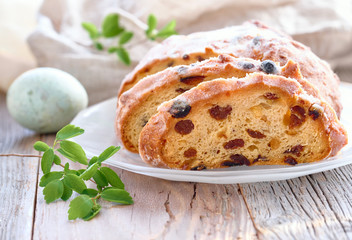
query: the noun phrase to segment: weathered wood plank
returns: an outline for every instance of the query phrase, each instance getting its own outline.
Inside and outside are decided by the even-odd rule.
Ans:
[[[36,193],[38,162],[38,158],[6,157],[0,157],[0,191],[1,201],[0,208],[0,239],[31,239],[32,235],[33,218]],[[0,153],[14,153],[37,154],[32,146],[35,141],[39,140],[39,136],[34,133],[19,126],[8,114],[6,107],[4,94],[0,94]]]
[[[38,192],[38,197],[34,233],[34,239],[89,239],[93,236],[100,236],[106,239],[223,239],[256,239],[256,233],[251,221],[242,197],[239,193],[237,185],[220,185],[173,182],[135,174],[115,168],[114,170],[119,174],[135,201],[134,205],[128,206],[119,206],[115,204],[104,202],[102,211],[96,218],[88,222],[80,221],[67,221],[68,202],[57,201],[48,205],[44,201],[41,188]],[[53,136],[43,140],[49,143],[53,142]],[[79,167],[76,163],[71,165]]]
[[[245,184],[242,185],[244,195],[254,218],[255,223],[259,230],[259,236],[271,239],[352,239],[352,207],[351,203],[352,195],[352,184],[351,166],[346,166],[338,169],[285,181],[267,183]]]

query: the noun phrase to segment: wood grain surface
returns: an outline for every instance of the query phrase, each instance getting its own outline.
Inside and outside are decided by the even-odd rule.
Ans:
[[[39,158],[0,157],[0,239],[22,239],[24,240],[32,238],[32,232],[34,215],[34,211],[36,203],[36,198]],[[19,126],[9,115],[6,109],[5,99],[5,95],[0,95],[0,153],[22,153],[29,154],[36,153],[32,146],[33,142],[39,140],[39,136],[34,133]]]
[[[0,239],[147,239],[305,239],[352,239],[352,166],[350,165],[333,170],[285,181],[245,184],[229,184],[223,185],[183,182],[173,182],[145,176],[114,168],[121,178],[136,202],[130,206],[121,206],[103,201],[103,209],[97,217],[88,222],[80,220],[72,221],[67,220],[68,202],[58,201],[47,205],[43,199],[42,190],[38,185],[38,178],[42,177],[38,169],[39,158],[0,157]],[[54,141],[54,135],[38,135],[21,127],[10,118],[6,109],[4,95],[0,95],[0,153],[28,153],[39,154],[32,149],[33,143],[40,139],[50,144]]]

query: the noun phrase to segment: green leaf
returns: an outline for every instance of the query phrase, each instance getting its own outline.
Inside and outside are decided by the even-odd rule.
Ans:
[[[157,25],[157,20],[155,16],[156,15],[150,14],[148,17],[147,23],[148,25],[148,29],[146,30],[146,34],[149,38],[151,34],[156,27]]]
[[[78,176],[81,175],[77,172],[79,171],[74,170],[70,170],[69,167],[69,163],[67,162],[64,167],[64,170],[65,174],[73,174]]]
[[[86,188],[88,189],[83,190],[82,194],[88,195],[90,197],[95,197],[98,193],[98,191],[94,189],[90,188]]]
[[[110,47],[108,50],[109,53],[113,53],[117,51],[117,47]]]
[[[99,166],[98,163],[94,163],[94,164],[87,168],[80,176],[83,180],[87,180],[91,179],[96,172]]]
[[[54,164],[59,165],[61,164],[61,160],[59,156],[55,154],[54,155],[54,159],[53,160]]]
[[[176,21],[174,20],[170,22],[156,34],[156,37],[162,38],[166,38],[172,35],[174,35],[178,33],[175,30],[176,25]]]
[[[129,55],[126,49],[122,47],[120,47],[116,49],[116,52],[119,58],[125,65],[129,66],[131,62]]]
[[[70,124],[68,125],[67,125],[57,132],[56,136],[56,140],[63,140],[67,139],[80,135],[84,133],[84,130],[74,125]]]
[[[35,150],[39,151],[44,152],[50,148],[47,144],[41,141],[37,141],[33,146]]]
[[[83,217],[83,220],[88,221],[95,217],[100,211],[101,209],[101,205],[97,204],[95,205],[94,205],[91,211],[87,216]]]
[[[66,140],[60,142],[60,147],[57,151],[67,158],[75,162],[77,161],[82,164],[87,165],[88,165],[88,161],[86,155],[84,151],[80,145],[74,142]]]
[[[62,200],[64,201],[68,200],[71,196],[73,192],[71,188],[70,188],[66,185],[64,184],[63,180],[61,180],[63,183],[64,188],[63,193],[61,197]]]
[[[57,151],[63,155],[65,157],[72,160],[73,162],[77,162],[77,160],[73,158],[75,157],[73,156],[69,153],[68,153],[61,148],[57,149]],[[72,158],[74,159],[71,159]]]
[[[86,217],[91,211],[93,207],[93,202],[88,195],[80,195],[72,200],[70,203],[68,213],[68,219],[70,220],[74,220],[74,219]]]
[[[70,188],[78,193],[82,193],[84,189],[87,189],[87,187],[83,180],[79,177],[77,175],[71,174],[66,174],[63,180],[64,184],[68,186]]]
[[[166,39],[167,38],[173,35],[175,35],[178,33],[175,31],[172,31],[168,32],[163,32],[156,34],[156,38]]]
[[[45,174],[41,177],[39,185],[40,187],[44,187],[49,183],[54,180],[60,179],[63,175],[64,174],[63,172],[53,171],[54,172],[50,172]]]
[[[91,39],[94,39],[98,37],[99,36],[99,32],[97,28],[93,23],[87,22],[83,22],[82,25],[83,28],[88,32]]]
[[[97,170],[97,171],[93,177],[94,181],[96,182],[98,186],[103,187],[108,186],[108,181],[105,175],[99,170]]]
[[[122,45],[126,43],[131,40],[132,36],[133,38],[133,33],[131,32],[124,31],[120,37],[119,41],[119,45]]]
[[[159,33],[164,31],[166,32],[175,31],[176,23],[176,22],[177,21],[173,20],[171,21],[163,28],[159,31]]]
[[[147,25],[148,23],[148,27],[151,31],[155,29],[157,25],[157,20],[155,16],[156,15],[151,14],[148,16]]]
[[[44,198],[48,204],[49,203],[54,201],[62,196],[64,189],[63,183],[60,180],[56,179],[47,184],[43,191],[44,197]]]
[[[95,42],[94,45],[96,49],[101,51],[104,50],[104,45],[103,47],[102,43],[98,42]]]
[[[121,189],[124,189],[124,185],[123,183],[120,179],[118,175],[111,169],[107,167],[101,167],[100,170],[106,177],[111,186]]]
[[[67,162],[64,166],[64,172],[67,173],[68,173],[69,169],[69,163]]]
[[[53,162],[54,158],[54,154],[53,149],[49,148],[49,149],[45,151],[42,157],[41,162],[41,168],[43,173],[45,174],[49,172],[50,172]]]
[[[98,161],[98,157],[95,156],[91,158],[89,162],[88,166],[90,166],[96,162]]]
[[[107,38],[114,37],[118,35],[125,30],[121,27],[119,25],[119,18],[118,14],[114,13],[110,13],[112,14],[108,14],[104,19],[102,25],[102,32],[103,36]]]
[[[116,147],[115,146],[111,146],[106,149],[99,155],[98,160],[100,162],[102,162],[114,155],[117,151],[119,151],[121,147],[120,146]]]
[[[104,189],[101,194],[101,197],[106,200],[109,201],[124,204],[132,204],[133,202],[132,198],[128,192],[122,189],[112,188],[108,188],[110,189]]]
[[[65,174],[74,174],[72,175],[80,176],[80,173],[76,170],[67,170],[69,171]]]
[[[77,169],[78,176],[79,176],[84,172],[85,172],[86,169],[79,169],[78,171]]]

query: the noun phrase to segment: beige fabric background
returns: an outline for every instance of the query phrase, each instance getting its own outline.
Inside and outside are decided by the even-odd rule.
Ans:
[[[41,0],[0,0],[0,91],[6,91],[13,80],[22,72],[35,67],[36,63],[35,59],[31,52],[26,42],[26,39],[36,26],[36,13],[38,10]]]
[[[189,0],[166,1],[150,0],[44,0],[38,18],[37,26],[28,39],[28,43],[39,66],[47,66],[59,68],[72,74],[79,79],[88,91],[90,104],[115,96],[122,79],[132,68],[125,66],[119,62],[115,56],[101,53],[93,49],[87,34],[81,27],[81,21],[90,21],[98,24],[108,12],[119,12],[122,16],[122,24],[136,33],[133,39],[127,46],[130,52],[134,66],[155,43],[146,40],[143,32],[146,27],[144,23],[150,13],[156,14],[160,27],[173,19],[177,19],[177,29],[181,35],[197,31],[209,30],[239,24],[246,20],[257,19],[291,34],[295,39],[302,42],[311,47],[314,52],[331,63],[333,67],[338,67],[352,68],[352,1],[342,0],[236,0],[205,0],[201,1]],[[4,82],[12,82],[9,77],[6,81],[3,76],[0,81],[0,87],[6,91],[7,86]],[[5,66],[1,63],[0,76],[4,75]],[[12,70],[12,76],[20,73],[22,69],[18,68],[17,72]],[[14,54],[13,58],[22,59],[22,54]]]

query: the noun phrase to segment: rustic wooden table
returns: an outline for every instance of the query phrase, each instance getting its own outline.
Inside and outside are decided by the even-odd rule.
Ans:
[[[43,199],[42,190],[37,184],[41,176],[38,157],[0,157],[0,239],[86,239],[256,239],[352,239],[352,166],[350,165],[333,170],[285,181],[245,184],[235,184],[221,185],[168,181],[136,174],[115,168],[134,199],[135,203],[129,206],[120,206],[108,203],[103,204],[103,209],[97,217],[88,222],[80,220],[72,221],[67,220],[68,202],[58,201],[47,205]],[[38,140],[53,143],[54,135],[39,135],[20,126],[9,116],[5,102],[5,95],[0,93],[0,154],[11,153],[38,154],[32,147],[33,143]],[[344,79],[349,78],[352,74],[339,75]]]

